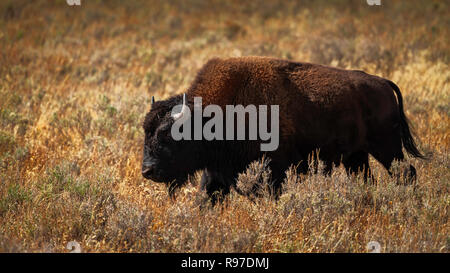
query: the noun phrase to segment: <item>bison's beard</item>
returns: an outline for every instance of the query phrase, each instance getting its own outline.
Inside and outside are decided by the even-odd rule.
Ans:
[[[169,196],[173,199],[175,199],[175,194],[177,190],[178,189],[184,186],[188,181],[188,176],[184,176],[186,177],[182,177],[172,180],[171,182],[167,183],[168,192]]]

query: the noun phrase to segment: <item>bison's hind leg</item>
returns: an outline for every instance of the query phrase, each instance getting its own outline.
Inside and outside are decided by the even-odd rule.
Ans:
[[[392,163],[395,160],[400,161],[404,161],[404,155],[402,149],[402,143],[400,133],[394,130],[392,132],[384,134],[382,137],[374,138],[370,143],[370,154],[378,161],[383,165],[388,172],[390,176],[399,176],[399,173],[393,173],[391,169]],[[414,181],[416,177],[416,170],[413,165],[409,165],[409,168],[403,168],[403,176],[406,183],[410,183]]]
[[[415,167],[413,165],[409,165],[409,170],[406,170],[405,168],[404,178],[405,178],[407,183],[414,183],[416,179],[416,175],[417,173]]]
[[[364,176],[364,180],[366,183],[369,179],[373,180],[369,164],[368,155],[368,153],[364,151],[359,151],[354,153],[353,153],[347,158],[343,160],[343,163],[345,167],[347,172],[350,176],[352,174],[356,174],[359,172],[363,172]]]

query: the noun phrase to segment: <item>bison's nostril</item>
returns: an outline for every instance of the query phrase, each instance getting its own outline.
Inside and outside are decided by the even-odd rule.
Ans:
[[[147,178],[152,174],[154,169],[152,165],[148,166],[144,166],[142,170],[142,175]]]

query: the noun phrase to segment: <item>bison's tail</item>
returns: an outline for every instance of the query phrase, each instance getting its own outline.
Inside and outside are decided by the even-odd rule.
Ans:
[[[400,90],[396,84],[391,81],[387,80],[387,81],[394,91],[397,97],[400,116],[401,137],[403,145],[407,152],[413,156],[419,158],[425,159],[426,157],[418,150],[410,129],[408,120],[404,112],[403,107],[403,99]]]

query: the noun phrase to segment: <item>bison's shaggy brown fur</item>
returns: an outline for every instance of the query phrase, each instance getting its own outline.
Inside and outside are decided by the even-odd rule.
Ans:
[[[306,160],[313,151],[319,151],[319,157],[326,162],[326,171],[330,172],[333,164],[338,164],[341,160],[349,172],[363,171],[366,179],[369,175],[368,153],[372,154],[388,171],[394,159],[403,160],[402,144],[411,155],[418,157],[423,157],[414,144],[403,109],[401,93],[397,86],[388,80],[359,71],[338,69],[315,64],[295,62],[264,57],[243,57],[226,59],[213,59],[204,65],[187,92],[188,104],[193,110],[193,97],[202,97],[203,106],[214,104],[221,106],[225,111],[225,105],[279,105],[280,113],[280,144],[278,150],[266,154],[272,159],[271,164],[274,188],[278,189],[283,179],[284,171],[292,164],[298,164],[299,170],[305,172],[307,168]],[[203,186],[211,196],[216,192],[228,193],[230,186],[235,186],[235,178],[250,162],[262,156],[258,141],[199,141],[194,144],[185,142],[177,155],[188,156],[189,160],[180,171],[184,173],[190,173],[198,169],[204,169]],[[177,96],[163,102],[157,102],[147,117],[144,127],[147,134],[148,157],[156,157],[151,151],[160,144],[156,137],[157,128],[162,122],[156,118],[168,113],[176,103],[180,103],[181,97]],[[166,176],[179,181],[177,167],[165,166],[165,172],[176,172],[178,175]],[[415,168],[410,166],[411,175],[415,175]],[[184,148],[191,154],[186,155]]]

